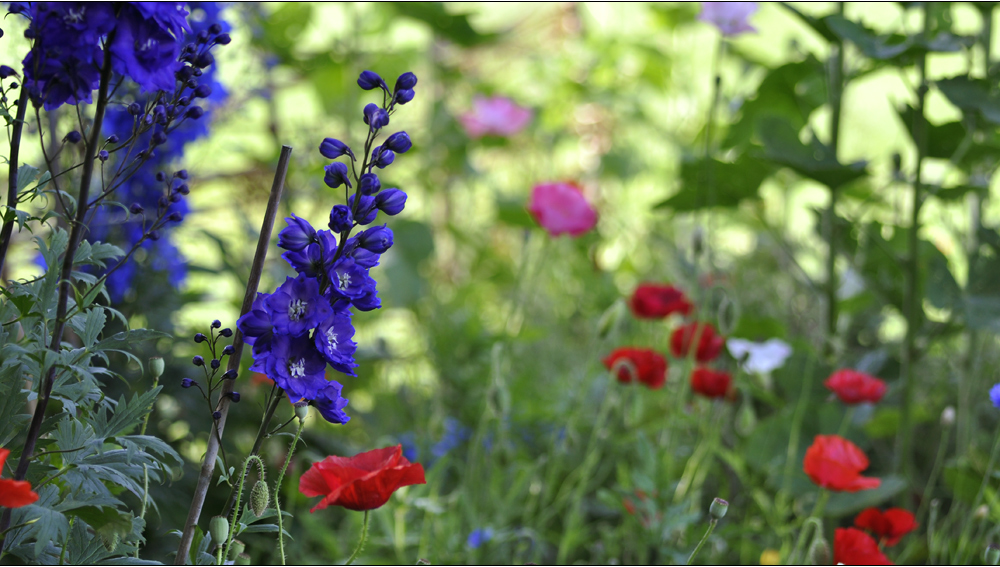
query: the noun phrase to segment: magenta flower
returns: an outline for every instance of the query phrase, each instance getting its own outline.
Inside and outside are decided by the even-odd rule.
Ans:
[[[533,113],[530,109],[519,106],[512,100],[501,96],[487,98],[476,96],[473,102],[473,110],[460,116],[459,120],[465,129],[468,136],[472,138],[479,138],[485,135],[494,135],[504,137],[513,136],[525,128],[530,121]]]
[[[580,188],[569,182],[540,183],[533,188],[528,210],[539,224],[554,237],[565,233],[577,237],[592,229],[597,223],[597,212],[584,196]]]
[[[756,2],[703,2],[701,14],[698,19],[715,25],[724,35],[731,36],[746,32],[756,32],[755,28],[748,23],[747,18],[756,11],[758,7]]]

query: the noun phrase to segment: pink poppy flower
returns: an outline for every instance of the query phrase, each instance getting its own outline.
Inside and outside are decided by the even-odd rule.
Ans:
[[[756,32],[755,28],[748,23],[748,17],[754,13],[758,7],[755,2],[702,2],[702,12],[697,19],[715,25],[724,35],[731,36],[746,32]]]
[[[499,96],[487,98],[476,96],[473,102],[473,110],[460,116],[459,120],[465,129],[468,136],[472,138],[479,138],[485,135],[494,135],[504,137],[513,136],[525,128],[532,118],[532,113],[530,109],[519,106],[509,98]]]
[[[578,186],[569,182],[555,182],[535,185],[527,209],[538,223],[553,236],[568,234],[576,238],[592,229],[597,223],[597,212],[586,199]]]

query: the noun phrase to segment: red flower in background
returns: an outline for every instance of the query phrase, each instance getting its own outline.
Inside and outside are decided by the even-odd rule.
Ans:
[[[674,313],[689,315],[693,307],[682,291],[673,286],[649,283],[644,283],[637,287],[629,301],[629,305],[634,315],[639,318],[650,319],[657,319],[664,318]]]
[[[718,356],[724,346],[725,338],[717,334],[713,326],[709,323],[700,323],[694,322],[683,325],[675,330],[671,337],[671,351],[676,358],[684,358],[688,355],[695,337],[699,338],[694,358],[699,362],[709,362]]]
[[[835,532],[833,547],[833,560],[835,564],[854,565],[894,565],[879,549],[878,545],[872,537],[860,530],[853,528],[837,528]]]
[[[861,472],[870,465],[866,456],[856,445],[838,435],[817,435],[813,443],[806,451],[803,465],[804,471],[814,483],[821,487],[836,491],[856,492],[862,490],[878,488],[881,479],[861,476]]]
[[[890,547],[896,545],[903,536],[917,528],[914,514],[904,509],[898,508],[891,508],[883,512],[875,508],[867,508],[857,515],[854,521],[855,527],[869,531],[879,538],[883,544]]]
[[[691,388],[695,392],[709,398],[721,398],[726,396],[730,389],[731,383],[731,377],[729,373],[724,371],[716,371],[708,368],[700,367],[694,370],[691,375]]]
[[[859,371],[848,369],[842,369],[833,373],[823,384],[835,394],[844,404],[855,404],[863,402],[878,403],[886,392],[886,385],[884,381]]]
[[[6,479],[0,479],[0,507],[15,508],[26,506],[31,504],[39,499],[39,495],[31,489],[30,483],[26,481],[18,481]],[[10,452],[8,449],[0,449],[0,471],[2,471],[5,461]]]
[[[633,347],[622,347],[615,350],[601,361],[607,369],[614,372],[619,382],[630,383],[634,379],[643,383],[651,389],[658,389],[665,385],[667,365],[665,357],[652,349]]]
[[[394,491],[405,486],[417,484],[426,484],[423,466],[418,463],[412,465],[402,454],[401,445],[361,453],[350,458],[331,456],[315,464],[300,477],[300,492],[307,496],[324,496],[323,500],[309,511],[313,512],[334,505],[357,511],[364,511],[378,508],[385,504]]]
[[[553,236],[565,234],[577,237],[592,229],[597,223],[597,212],[587,200],[578,186],[568,182],[555,182],[536,185],[533,189],[527,209],[538,223]]]

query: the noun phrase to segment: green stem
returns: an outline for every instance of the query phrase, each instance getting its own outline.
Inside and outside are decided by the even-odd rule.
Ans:
[[[223,565],[223,547],[224,546],[220,545],[216,548],[216,565]]]
[[[363,527],[361,537],[357,546],[344,565],[351,565],[359,554],[363,549],[367,539],[369,512],[367,509],[364,514]]]
[[[139,518],[144,520],[145,513],[147,508],[148,496],[148,485],[149,479],[148,470],[148,466],[144,464],[143,466],[144,472],[143,497],[142,501],[141,512]],[[134,558],[138,559],[140,550],[137,544],[134,554]]]
[[[709,526],[705,533],[696,547],[688,558],[686,565],[691,565],[696,557],[703,547],[714,530],[719,520],[712,518],[709,523]]]
[[[994,432],[994,442],[986,469],[978,491],[972,505],[970,513],[966,515],[960,537],[957,557],[961,557],[968,542],[968,537],[975,515],[977,508],[981,505],[985,490],[992,476],[992,474],[997,458],[1000,453],[1000,424]]]
[[[789,559],[789,564],[796,564],[804,546],[810,525],[813,525],[815,529],[821,529],[821,522],[820,517],[831,494],[828,490],[822,489],[812,512],[804,523],[792,555]]]
[[[827,330],[824,351],[828,357],[834,353],[834,338],[837,332],[838,312],[838,302],[837,298],[838,284],[836,270],[837,240],[836,221],[837,187],[829,187],[829,203],[824,215],[825,228],[828,251],[826,262],[827,281],[826,290],[826,316]],[[844,43],[838,38],[834,43],[829,65],[829,79],[828,90],[831,109],[830,138],[829,145],[833,159],[837,159],[839,142],[842,105],[844,66]],[[844,16],[845,2],[838,2],[839,15]]]
[[[245,460],[240,476],[235,499],[235,505],[233,509],[233,517],[230,526],[228,537],[225,546],[225,556],[228,556],[231,545],[235,535],[237,523],[239,522],[241,498],[248,469],[252,462],[257,464],[258,468],[258,477],[263,479],[264,469],[264,464],[261,458],[255,454],[250,454]]]
[[[837,435],[841,437],[844,437],[848,430],[852,422],[855,411],[855,405],[849,405],[846,410],[841,424],[839,429]]]
[[[281,558],[281,564],[286,566],[286,559],[283,538],[283,530],[282,515],[280,507],[280,491],[282,480],[291,460],[297,445],[300,439],[304,424],[304,420],[300,420],[295,437],[289,448],[285,461],[276,481],[274,491],[274,501],[275,509],[277,514],[278,528],[279,549]]]
[[[907,325],[901,359],[901,381],[903,385],[902,410],[894,470],[898,472],[909,468],[912,462],[913,404],[914,385],[913,372],[916,337],[919,325],[919,277],[920,273],[919,254],[919,218],[923,200],[922,166],[927,153],[927,141],[925,111],[925,101],[928,90],[926,67],[927,53],[923,52],[918,56],[917,65],[920,81],[917,94],[918,101],[913,126],[913,136],[916,143],[917,155],[912,196],[910,228],[908,234],[908,255],[906,265],[906,284],[904,302],[904,313]],[[928,34],[930,27],[930,6],[924,3],[924,36]]]
[[[784,513],[785,503],[791,492],[791,484],[801,433],[801,429],[809,399],[814,372],[815,357],[811,352],[806,364],[800,395],[793,416],[788,445],[786,451],[786,459],[783,474],[781,490],[778,495],[775,507],[779,515]]]

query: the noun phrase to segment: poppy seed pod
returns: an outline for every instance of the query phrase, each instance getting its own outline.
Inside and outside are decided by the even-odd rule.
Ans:
[[[226,517],[218,515],[211,518],[209,525],[209,532],[211,535],[213,541],[220,545],[228,539],[230,526]]]
[[[990,544],[986,549],[984,553],[984,563],[988,565],[992,565],[994,566],[1000,564],[1000,547],[994,544]]]
[[[165,369],[165,365],[164,360],[160,357],[151,357],[149,360],[149,364],[150,372],[154,378],[159,378],[163,373]]]
[[[715,498],[711,504],[709,512],[712,518],[719,520],[725,516],[728,510],[729,502],[720,498]]]

